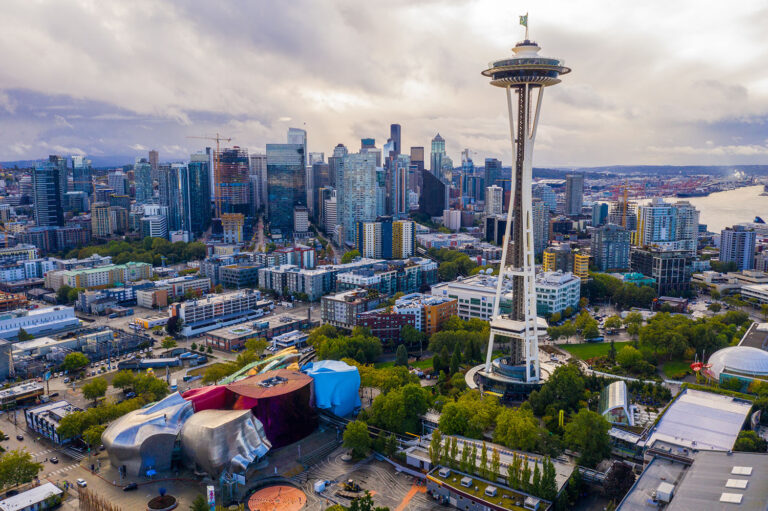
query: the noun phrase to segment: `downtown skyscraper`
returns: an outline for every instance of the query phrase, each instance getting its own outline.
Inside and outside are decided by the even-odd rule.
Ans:
[[[343,183],[343,198],[341,216],[344,240],[349,243],[355,243],[356,226],[358,222],[370,222],[376,219],[377,211],[377,198],[376,194],[377,186],[376,159],[377,155],[373,152],[361,152],[354,154],[348,154],[343,161],[344,174]]]
[[[62,165],[62,158],[55,156],[51,156],[48,161],[39,162],[34,169],[32,177],[33,185],[34,213],[37,226],[44,227],[59,226],[63,225],[63,212],[64,196],[66,188],[66,159]]]
[[[575,173],[575,174],[566,174],[565,197],[565,214],[571,216],[581,215],[583,203],[584,174]]]
[[[137,204],[146,204],[151,202],[153,198],[153,184],[151,164],[144,158],[137,158],[134,167],[135,196]]]
[[[211,223],[212,211],[210,197],[210,181],[209,177],[211,172],[209,161],[209,155],[204,153],[191,154],[190,160],[186,169],[186,180],[185,178],[188,210],[187,214],[189,218],[189,231],[195,235],[198,236],[207,231]]]
[[[305,152],[304,144],[266,144],[268,201],[266,206],[271,230],[278,229],[285,235],[292,232],[294,224],[293,214],[295,206],[306,206],[307,202]]]

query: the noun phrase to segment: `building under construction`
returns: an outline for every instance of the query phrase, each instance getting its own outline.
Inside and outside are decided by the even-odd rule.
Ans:
[[[249,161],[247,149],[235,146],[231,148],[224,148],[217,154],[218,175],[215,189],[217,209],[217,213],[238,213],[247,216],[250,208],[249,193]]]

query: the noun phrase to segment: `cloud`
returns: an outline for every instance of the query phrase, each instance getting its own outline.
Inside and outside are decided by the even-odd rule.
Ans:
[[[292,2],[268,2],[137,0],[129,5],[118,1],[76,2],[8,0],[4,5],[4,29],[0,34],[0,66],[4,90],[0,91],[0,159],[42,158],[40,142],[63,148],[79,148],[90,154],[114,154],[160,148],[161,158],[178,159],[211,143],[185,137],[219,133],[256,152],[268,143],[284,141],[287,127],[307,125],[309,150],[330,153],[337,142],[357,149],[361,137],[375,137],[380,147],[386,140],[390,122],[403,125],[403,146],[426,146],[438,130],[447,140],[449,155],[457,162],[464,147],[476,152],[475,162],[491,156],[511,162],[504,94],[479,74],[489,60],[505,56],[523,33],[514,23],[521,6],[500,0],[391,1],[386,4],[348,0],[296,0]],[[763,142],[768,136],[768,81],[763,64],[768,56],[768,40],[763,35],[768,9],[755,3],[735,3],[704,10],[693,0],[670,5],[662,0],[611,5],[595,0],[576,3],[558,0],[530,5],[531,34],[542,46],[542,55],[562,57],[573,71],[545,95],[534,163],[549,166],[680,163],[764,163]]]

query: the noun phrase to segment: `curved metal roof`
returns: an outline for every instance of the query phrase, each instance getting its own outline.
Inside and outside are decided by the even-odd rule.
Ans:
[[[745,346],[734,346],[724,348],[716,352],[710,357],[708,362],[711,366],[710,370],[715,378],[719,378],[722,372],[754,376],[768,376],[768,352],[757,348]]]

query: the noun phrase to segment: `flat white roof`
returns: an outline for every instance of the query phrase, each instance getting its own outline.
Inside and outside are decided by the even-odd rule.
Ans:
[[[60,495],[64,492],[52,483],[49,482],[4,500],[0,502],[0,511],[18,511],[43,501],[51,495]]]
[[[698,450],[711,450],[726,451],[732,449],[739,432],[751,408],[750,403],[727,396],[695,390],[687,389],[671,404],[654,429],[646,444],[651,448],[656,441]]]

